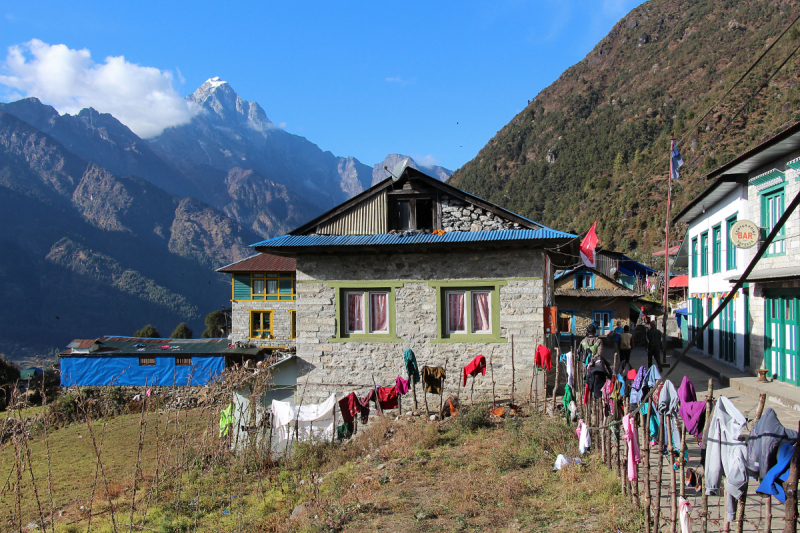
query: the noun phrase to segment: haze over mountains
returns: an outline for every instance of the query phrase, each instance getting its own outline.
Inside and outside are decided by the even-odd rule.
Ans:
[[[71,338],[131,333],[146,323],[154,323],[164,336],[183,320],[198,334],[203,330],[202,319],[210,311],[229,305],[229,285],[213,269],[252,254],[248,244],[285,232],[385,178],[384,165],[390,168],[404,155],[392,154],[372,168],[351,157],[338,157],[274,125],[259,104],[241,99],[228,83],[213,77],[187,98],[196,105],[197,112],[189,123],[167,129],[153,139],[143,140],[111,115],[86,108],[76,115],[63,115],[34,97],[0,105],[0,219],[4,230],[1,239],[6,259],[0,265],[0,318],[4,325],[0,334],[0,351],[19,356],[31,351],[63,347]],[[452,172],[440,167],[426,167],[422,170],[445,180]]]

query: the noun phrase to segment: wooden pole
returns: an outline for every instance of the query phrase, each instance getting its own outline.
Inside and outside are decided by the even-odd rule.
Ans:
[[[377,412],[378,412],[380,416],[384,416],[380,403],[378,396],[378,388],[375,381],[374,376],[374,375],[371,376],[375,390],[375,400],[377,408]]]
[[[495,382],[493,371],[493,356],[494,350],[493,350],[491,355],[490,356],[490,367],[492,386],[492,408],[494,409],[496,406]]]
[[[674,416],[665,416],[665,424],[668,446],[667,464],[670,472],[670,510],[671,514],[670,533],[676,533],[678,521],[677,512],[678,512],[677,501],[676,471],[672,464],[674,460],[674,455],[673,430],[672,432]]]
[[[704,430],[703,434],[704,444],[706,444],[705,440],[707,437],[710,423],[713,398],[713,379],[709,379],[708,388],[708,393],[706,401],[705,418]],[[706,480],[705,469],[704,472],[702,482],[702,532],[707,533],[708,529],[708,496],[706,492]]]
[[[663,317],[662,321],[663,333],[663,342],[662,351],[663,349],[662,363],[666,365],[667,327],[667,320],[669,312],[668,304],[669,276],[670,264],[669,266],[670,227],[672,178],[673,174],[673,168],[672,151],[674,147],[674,141],[671,137],[670,142],[670,161],[668,181],[668,194],[665,233],[665,263],[664,274]]]
[[[425,409],[425,418],[428,419],[430,415],[429,406],[428,407],[427,396],[427,390],[424,384],[424,382],[422,386]]]
[[[543,394],[542,403],[542,410],[543,414],[546,414],[547,408],[547,393],[548,375],[547,366],[542,366],[544,377],[542,390]]]
[[[556,365],[555,375],[555,379],[553,388],[552,399],[551,413],[555,416],[556,404],[556,397],[560,379],[560,346],[556,350],[555,367]]]
[[[663,415],[659,417],[659,439],[657,452],[658,462],[658,470],[656,486],[655,509],[655,516],[654,523],[657,531],[660,531],[660,505],[663,477],[663,452],[665,432],[665,418]],[[652,403],[650,407],[655,407]]]
[[[800,461],[800,444],[796,444],[790,464],[789,476],[784,485],[785,494],[786,492],[784,527],[784,533],[797,533],[798,509],[798,469]]]
[[[742,533],[743,529],[746,509],[746,503],[747,491],[745,490],[737,503],[736,522],[736,529],[737,533]],[[753,424],[757,423],[761,416],[763,411],[766,399],[766,394],[761,394],[754,419]]]
[[[643,437],[642,442],[646,452],[644,460],[646,472],[645,477],[645,506],[646,528],[646,533],[651,533],[651,511],[652,503],[651,480],[651,451],[649,430],[651,418],[652,402],[647,402],[648,409],[642,433]]]
[[[639,467],[635,462],[633,466],[636,470],[636,479],[632,483],[633,496],[636,507],[641,509],[641,502],[639,494]],[[633,429],[634,433],[638,431],[637,422],[637,417],[632,418]],[[639,441],[644,443],[645,447],[647,445],[646,441]],[[627,442],[628,446],[631,444]],[[640,448],[641,450],[641,443]]]
[[[441,383],[440,406],[439,410],[439,414],[443,413],[442,412],[443,406],[443,399],[445,392],[445,379],[443,376]],[[449,356],[445,362],[444,373],[446,377],[447,368],[449,360]],[[456,378],[456,385],[458,382],[458,378]],[[474,377],[473,382],[474,384]],[[458,385],[457,388],[458,390]]]
[[[473,400],[474,384],[476,378],[474,377],[473,376],[472,380],[470,392],[470,405],[472,405],[474,404]]]
[[[686,442],[686,426],[681,422],[681,429],[680,462],[680,496],[685,499],[685,489],[686,485],[685,481],[686,461],[686,453],[688,449]]]
[[[511,396],[511,404],[514,404],[515,382],[515,372],[514,349],[514,335],[512,334],[510,335],[511,345],[511,359],[512,373]]]
[[[536,362],[534,359],[534,363],[532,367],[531,381],[530,386],[529,398],[529,402],[533,407],[534,403],[534,384],[536,377]]]

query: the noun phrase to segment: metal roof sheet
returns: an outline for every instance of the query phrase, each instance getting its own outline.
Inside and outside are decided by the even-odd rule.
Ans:
[[[794,266],[787,267],[771,268],[758,269],[751,272],[747,279],[749,281],[757,281],[780,280],[793,279],[800,278],[800,267]],[[727,280],[733,282],[739,281],[741,274],[736,274],[725,278]]]
[[[260,253],[228,265],[216,270],[218,272],[232,273],[237,272],[292,272],[296,271],[296,259],[287,257],[278,256],[266,253]]]
[[[642,296],[641,294],[631,290],[623,289],[555,289],[555,296],[580,297],[602,297],[606,298],[613,297],[638,297]]]
[[[96,351],[87,353],[83,352],[73,354],[84,356],[123,355],[140,355],[147,354],[170,355],[174,354],[187,355],[213,355],[230,354],[255,355],[265,348],[261,347],[249,348],[229,348],[230,341],[226,338],[200,339],[188,339],[142,338],[118,336],[103,336],[96,340],[102,341],[102,347]],[[66,356],[73,355],[70,349],[60,354]],[[170,346],[167,350],[161,346]]]
[[[735,181],[729,181],[724,178],[720,178],[712,184],[693,200],[682,209],[674,219],[675,223],[681,222],[690,223],[696,218],[704,213],[706,207],[711,207],[731,192],[742,185]]]
[[[400,234],[354,235],[326,236],[320,235],[286,235],[262,241],[251,246],[259,248],[278,249],[320,247],[396,246],[430,244],[446,244],[470,242],[496,242],[562,240],[575,239],[576,235],[546,228],[538,230],[509,230],[462,232],[451,232],[440,235],[418,233],[411,236],[404,236]]]

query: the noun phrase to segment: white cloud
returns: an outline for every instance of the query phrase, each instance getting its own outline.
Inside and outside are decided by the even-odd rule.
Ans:
[[[406,86],[410,84],[415,84],[416,82],[416,78],[409,80],[402,79],[402,78],[398,76],[399,77],[388,77],[384,80],[389,83],[394,83],[398,84],[402,86]]]
[[[431,154],[426,155],[421,157],[413,157],[416,163],[421,166],[430,167],[438,164],[438,160]]]
[[[35,39],[26,43],[9,47],[5,61],[0,63],[0,83],[9,89],[5,96],[33,96],[54,107],[61,113],[74,114],[87,107],[92,107],[101,112],[110,113],[141,137],[151,137],[160,133],[164,128],[184,123],[191,119],[194,109],[177,92],[173,86],[172,72],[130,63],[122,56],[109,56],[101,63],[95,63],[88,49],[74,50],[62,44],[51,45]]]

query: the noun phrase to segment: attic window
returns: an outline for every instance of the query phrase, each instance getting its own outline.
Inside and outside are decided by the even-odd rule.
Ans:
[[[434,230],[434,203],[432,199],[428,198],[412,198],[410,199],[399,199],[393,202],[390,217],[390,229],[399,230]]]

